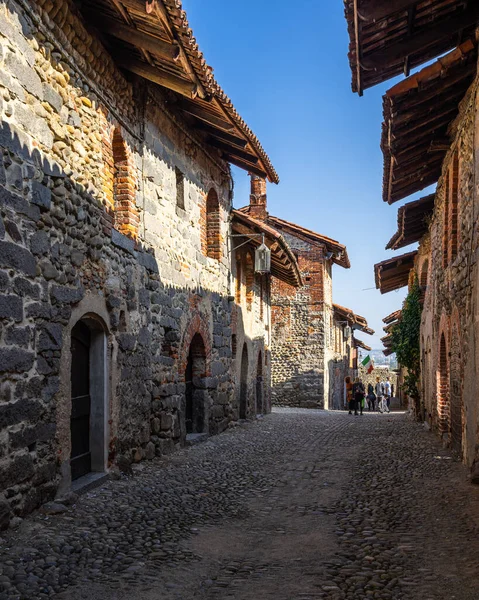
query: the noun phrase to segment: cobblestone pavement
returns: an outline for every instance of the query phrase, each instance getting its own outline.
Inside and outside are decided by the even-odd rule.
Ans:
[[[66,513],[53,516],[38,514],[24,521],[18,530],[5,534],[0,545],[0,600],[54,598],[73,600],[90,599],[113,600],[245,600],[382,599],[405,600],[478,600],[479,592],[479,489],[467,483],[464,468],[427,432],[401,414],[352,416],[344,413],[283,409],[257,422],[238,427],[167,458],[138,466],[134,477],[111,482],[81,497]]]

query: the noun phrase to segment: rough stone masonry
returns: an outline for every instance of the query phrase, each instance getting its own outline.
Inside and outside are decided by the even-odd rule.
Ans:
[[[74,452],[79,472],[104,472],[116,464],[128,471],[130,462],[168,453],[184,443],[188,434],[213,434],[224,430],[238,414],[231,346],[230,258],[227,252],[228,215],[231,208],[232,184],[228,165],[214,149],[207,148],[186,127],[181,115],[172,107],[168,93],[140,79],[127,80],[99,41],[89,33],[69,1],[15,1],[0,5],[0,401],[0,527],[6,527],[13,516],[21,517],[42,503],[70,490]],[[245,330],[244,343],[249,345],[246,416],[254,412],[252,384],[259,350],[264,350],[261,338],[252,343]],[[89,398],[93,426],[85,435],[85,393]],[[89,435],[89,455],[82,446]]]

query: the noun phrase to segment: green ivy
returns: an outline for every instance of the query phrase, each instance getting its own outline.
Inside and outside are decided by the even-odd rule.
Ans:
[[[415,401],[416,409],[416,414],[419,418],[420,410],[420,393],[419,389],[420,375],[420,328],[422,308],[421,299],[421,291],[417,277],[415,277],[413,284],[404,302],[400,319],[396,325],[392,328],[391,334],[392,348],[396,355],[398,364],[407,369],[407,374],[404,380],[403,390],[407,394]]]

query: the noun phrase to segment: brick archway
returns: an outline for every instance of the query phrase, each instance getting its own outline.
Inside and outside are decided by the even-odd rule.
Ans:
[[[205,376],[210,376],[211,372],[211,362],[212,346],[210,333],[208,324],[199,314],[195,314],[189,324],[185,331],[181,348],[179,364],[179,372],[180,378],[184,376],[187,365],[189,352],[192,340],[198,333],[201,337],[204,345],[206,365],[205,366]]]

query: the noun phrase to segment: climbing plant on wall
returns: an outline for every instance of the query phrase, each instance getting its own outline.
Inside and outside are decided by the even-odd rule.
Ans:
[[[416,416],[419,417],[420,413],[420,328],[422,307],[421,300],[421,291],[418,279],[419,278],[415,277],[413,284],[404,302],[401,314],[401,318],[391,331],[392,350],[396,353],[398,363],[407,369],[407,373],[404,380],[403,389],[415,402]]]

